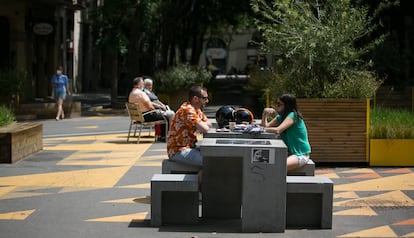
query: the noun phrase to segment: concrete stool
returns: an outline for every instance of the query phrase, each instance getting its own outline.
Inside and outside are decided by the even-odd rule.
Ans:
[[[165,174],[197,174],[200,169],[198,166],[190,165],[176,162],[169,159],[164,159],[162,162],[162,173]]]
[[[301,176],[286,176],[287,188],[286,211],[286,228],[311,228],[332,229],[332,217],[333,195],[333,183],[328,177]]]
[[[307,164],[301,167],[294,170],[288,172],[287,175],[290,176],[298,175],[301,176],[314,176],[315,172],[315,163],[311,160],[309,160]]]
[[[198,179],[198,175],[180,174],[154,174],[151,180],[151,226],[160,226],[163,224],[196,224],[198,221],[199,213],[199,198]]]

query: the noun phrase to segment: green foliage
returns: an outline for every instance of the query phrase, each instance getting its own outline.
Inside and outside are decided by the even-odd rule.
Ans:
[[[130,21],[135,12],[135,9],[137,2],[136,0],[105,0],[104,4],[97,8],[97,10],[91,13],[92,18],[94,19],[94,23],[97,29],[98,36],[96,41],[97,45],[104,45],[109,46],[116,50],[121,54],[126,54],[128,50],[127,45],[128,45],[127,28]]]
[[[10,69],[3,69],[5,70],[0,70],[0,99],[2,98],[6,100],[8,104],[10,100],[18,98],[18,97],[23,90],[23,88],[27,81],[27,72],[22,70]]]
[[[372,96],[377,88],[382,82],[371,69],[371,60],[367,58],[367,54],[384,40],[384,35],[374,37],[370,35],[376,28],[373,18],[368,15],[368,10],[361,6],[353,5],[350,0],[322,1],[313,0],[305,1],[275,0],[271,1],[259,0],[252,0],[253,10],[258,14],[256,24],[263,36],[262,49],[268,53],[281,56],[274,68],[275,78],[269,84],[276,84],[279,90],[292,93],[299,97],[309,98],[313,97],[354,98],[368,98]]]
[[[8,125],[14,122],[15,121],[15,117],[13,113],[10,109],[3,105],[0,105],[0,127]]]
[[[395,110],[378,107],[371,110],[370,137],[372,139],[414,139],[414,118],[413,114],[407,111],[401,110]]]
[[[187,64],[181,64],[174,67],[164,70],[157,71],[154,75],[154,79],[156,80],[157,84],[157,90],[160,92],[166,92],[164,93],[174,92],[181,89],[188,89],[194,85],[202,85],[208,83],[212,77],[211,73],[202,67],[198,66],[191,66]]]

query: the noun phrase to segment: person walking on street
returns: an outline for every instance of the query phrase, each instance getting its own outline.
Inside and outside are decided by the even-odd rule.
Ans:
[[[63,104],[64,100],[65,100],[67,95],[70,95],[69,85],[69,81],[68,77],[64,74],[63,73],[63,68],[62,66],[58,66],[56,70],[56,74],[54,74],[51,80],[51,83],[54,90],[54,98],[56,102],[57,112],[56,117],[56,121],[59,121],[60,119],[64,119],[65,115],[64,116]]]

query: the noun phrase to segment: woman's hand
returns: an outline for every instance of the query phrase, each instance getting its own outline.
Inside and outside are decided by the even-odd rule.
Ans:
[[[276,110],[272,108],[264,108],[263,113],[263,115],[266,115],[264,116],[268,115],[272,116],[276,115]]]

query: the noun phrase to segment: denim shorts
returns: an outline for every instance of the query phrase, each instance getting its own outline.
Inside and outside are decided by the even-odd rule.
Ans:
[[[171,160],[185,164],[188,164],[198,166],[201,168],[203,163],[202,156],[199,150],[195,148],[188,148],[184,150],[177,153],[169,159],[171,159]]]
[[[60,98],[63,100],[67,99],[66,98],[66,91],[55,91],[54,97],[56,101],[57,100]]]

